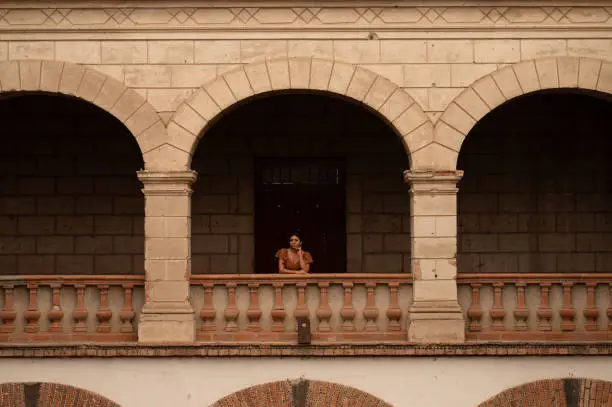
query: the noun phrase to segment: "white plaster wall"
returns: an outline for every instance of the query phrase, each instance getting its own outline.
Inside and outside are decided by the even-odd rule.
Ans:
[[[344,384],[370,393],[397,407],[473,407],[505,389],[524,383],[541,379],[569,377],[583,377],[612,381],[612,370],[609,357],[573,357],[469,358],[454,358],[298,359],[165,359],[157,358],[145,359],[125,358],[103,359],[5,359],[0,361],[0,382],[16,382],[41,381],[62,383],[93,391],[113,400],[124,407],[157,406],[188,407],[207,406],[226,395],[250,386],[268,382],[301,377]]]

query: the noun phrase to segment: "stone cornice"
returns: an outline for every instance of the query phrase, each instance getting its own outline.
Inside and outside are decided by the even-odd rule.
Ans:
[[[158,195],[162,196],[173,195],[190,195],[192,192],[190,186],[197,178],[195,171],[166,172],[145,171],[147,170],[137,172],[138,179],[143,183],[144,187],[143,191],[145,195],[149,196]]]
[[[403,173],[405,183],[409,185],[412,193],[415,194],[454,194],[458,191],[457,184],[461,179],[463,175],[463,171],[410,171],[408,170]]]
[[[0,346],[0,358],[27,358],[134,357],[138,358],[155,357],[213,357],[227,358],[232,357],[292,357],[301,358],[308,357],[315,358],[336,357],[441,357],[448,356],[459,357],[463,356],[476,357],[498,356],[511,357],[550,356],[612,356],[612,343],[604,342],[524,343],[509,343],[447,344],[423,345],[410,344],[402,345],[377,344],[369,345],[318,345],[308,346],[286,345],[231,344],[225,345],[183,345],[101,344],[5,345]]]

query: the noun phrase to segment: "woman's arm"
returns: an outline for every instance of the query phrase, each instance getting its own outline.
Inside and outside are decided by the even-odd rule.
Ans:
[[[278,269],[280,274],[290,274],[290,272],[285,269],[283,260],[279,258],[278,263]]]
[[[301,274],[302,272],[302,270],[289,270],[284,267],[284,263],[282,259],[279,259],[278,270],[279,268],[279,274]]]
[[[304,253],[301,248],[300,250],[299,248],[298,256],[299,254],[300,268],[300,272],[307,274],[309,271],[310,267],[309,263],[306,262],[304,258]]]

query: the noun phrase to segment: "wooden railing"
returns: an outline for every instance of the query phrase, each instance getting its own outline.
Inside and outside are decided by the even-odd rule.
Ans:
[[[295,342],[297,338],[297,318],[307,318],[310,322],[312,342],[357,343],[407,341],[406,322],[412,297],[412,276],[408,274],[315,274],[307,276],[291,275],[193,275],[191,295],[193,305],[200,320],[196,338],[203,342]]]
[[[144,300],[143,278],[134,276],[74,276],[31,275],[16,277],[0,277],[0,342],[66,342],[73,341],[84,342],[133,341],[137,339],[136,329],[138,313]]]
[[[587,274],[459,274],[457,278],[459,287],[459,299],[465,313],[468,340],[524,340],[528,341],[541,340],[605,340],[612,339],[612,274],[604,273],[591,273]]]

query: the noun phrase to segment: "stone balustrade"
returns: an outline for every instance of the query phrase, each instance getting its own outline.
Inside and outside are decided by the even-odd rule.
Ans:
[[[462,306],[467,322],[467,340],[523,340],[527,341],[542,340],[550,341],[559,340],[589,340],[598,341],[612,338],[612,274],[604,273],[574,274],[576,273],[558,274],[532,273],[534,274],[461,274],[457,277],[459,289],[459,301]]]
[[[295,342],[297,338],[297,318],[309,318],[312,343],[330,343],[403,342],[407,340],[407,327],[408,311],[412,301],[412,276],[406,273],[400,274],[315,274],[306,276],[298,275],[193,275],[191,281],[192,303],[200,320],[196,340],[204,342]]]
[[[309,320],[312,343],[406,343],[413,296],[413,278],[410,273],[396,274],[341,274],[281,275],[276,274],[192,275],[190,282],[190,298],[195,312],[197,343],[298,343],[297,320]],[[599,341],[612,339],[612,274],[603,273],[573,274],[481,274],[459,274],[457,278],[459,301],[466,320],[466,341]],[[139,318],[144,302],[144,278],[132,276],[33,276],[6,277],[0,278],[0,342],[11,343],[72,342],[136,342]]]
[[[144,301],[144,282],[141,277],[127,276],[43,276],[31,275],[25,276],[0,278],[0,342],[68,342],[72,341],[82,342],[137,341],[136,327],[139,312]]]

